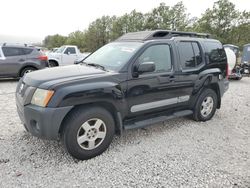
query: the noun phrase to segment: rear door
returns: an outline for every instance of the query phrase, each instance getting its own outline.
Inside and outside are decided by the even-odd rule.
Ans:
[[[67,47],[62,55],[62,65],[73,65],[75,60],[77,59],[77,55],[76,48],[74,47]]]
[[[1,60],[1,74],[4,76],[18,76],[19,71],[22,66],[23,62],[24,64],[26,60],[26,56],[23,52],[22,48],[16,47],[11,47],[3,46],[2,49],[2,51],[4,55],[5,59],[3,60]]]
[[[191,98],[195,88],[195,84],[197,84],[198,77],[200,72],[202,71],[204,66],[205,66],[205,59],[202,46],[201,45],[198,41],[184,40],[179,40],[174,44],[176,44],[176,48],[178,52],[178,59],[179,57],[178,63],[179,69],[177,73],[176,74],[176,84],[178,85],[179,89],[179,90],[182,94]]]

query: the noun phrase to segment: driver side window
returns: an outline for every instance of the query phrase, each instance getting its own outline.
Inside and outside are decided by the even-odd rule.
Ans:
[[[169,45],[165,44],[158,44],[160,45],[155,45],[148,47],[138,59],[139,63],[140,64],[144,62],[154,62],[155,64],[155,71],[153,72],[170,72],[172,68],[171,58],[171,54]]]
[[[65,50],[64,54],[76,54],[76,52],[75,48],[71,47],[69,47]]]

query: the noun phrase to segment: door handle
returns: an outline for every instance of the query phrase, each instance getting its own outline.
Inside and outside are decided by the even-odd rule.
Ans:
[[[25,59],[19,59],[19,62],[21,62],[25,61]]]
[[[169,79],[170,82],[172,82],[176,81],[176,77],[174,76],[170,76]]]
[[[169,76],[169,75],[164,76],[166,75],[162,76],[158,76],[158,78],[159,82],[163,84],[166,83],[170,83],[175,81],[176,79],[176,77],[172,75]]]

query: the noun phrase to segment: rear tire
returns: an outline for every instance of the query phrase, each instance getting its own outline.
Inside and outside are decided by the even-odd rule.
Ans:
[[[20,73],[20,77],[22,77],[26,74],[30,72],[32,72],[38,69],[35,68],[33,67],[26,67],[22,69]]]
[[[210,89],[205,89],[200,95],[197,100],[196,104],[194,108],[193,119],[196,121],[205,121],[209,120],[214,116],[218,103],[218,97],[214,90]]]
[[[114,120],[111,114],[106,110],[100,107],[87,107],[85,108],[79,108],[72,111],[66,118],[64,122],[64,126],[61,137],[63,143],[66,149],[70,155],[77,159],[82,160],[86,160],[92,158],[101,154],[107,149],[112,141],[115,131],[115,125]]]

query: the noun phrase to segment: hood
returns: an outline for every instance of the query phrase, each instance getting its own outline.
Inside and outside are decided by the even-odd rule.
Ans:
[[[91,77],[102,76],[108,73],[98,68],[82,65],[72,65],[70,66],[66,66],[50,68],[45,69],[36,71],[29,73],[26,74],[23,79],[23,82],[31,86],[36,87],[47,89],[49,87],[55,84],[65,82],[76,79],[89,78]]]
[[[52,52],[50,53],[48,53],[48,58],[58,57],[62,54],[60,53],[58,53]]]

